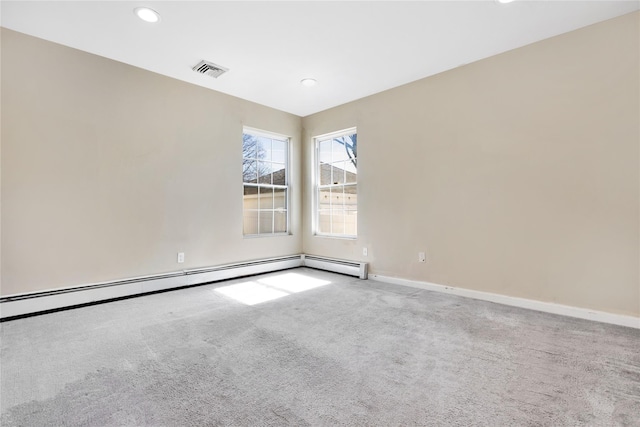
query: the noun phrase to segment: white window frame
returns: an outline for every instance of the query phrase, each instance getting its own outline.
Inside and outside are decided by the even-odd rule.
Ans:
[[[263,184],[258,183],[254,184],[244,182],[244,176],[242,179],[242,183],[243,205],[242,210],[243,214],[242,227],[242,233],[244,238],[256,238],[280,236],[286,236],[291,234],[290,228],[291,220],[290,187],[289,180],[291,161],[291,137],[285,135],[245,126],[244,125],[242,134],[248,134],[259,137],[263,137],[282,141],[286,142],[285,170],[285,185]],[[262,187],[276,189],[284,189],[286,194],[285,200],[286,212],[286,230],[283,232],[259,233],[260,221],[258,218],[258,225],[257,234],[244,234],[244,215],[245,211],[244,204],[244,188],[248,186],[257,188]],[[274,213],[272,225],[272,230],[275,229],[275,212],[277,209],[273,208]],[[257,211],[259,216],[260,209],[259,206],[260,200],[258,197],[258,207]],[[243,154],[243,160],[245,159]]]
[[[356,183],[348,184],[338,184],[320,185],[319,166],[320,153],[319,152],[320,142],[330,139],[346,135],[357,134],[357,128],[353,127],[338,131],[320,135],[313,137],[313,145],[314,151],[313,162],[313,168],[314,172],[312,176],[312,180],[314,191],[313,201],[312,205],[313,211],[313,217],[312,219],[314,236],[323,237],[354,240],[357,239],[357,228],[356,235],[340,233],[325,233],[320,231],[319,222],[319,208],[320,204],[319,199],[320,192],[322,189],[352,185],[356,187],[356,196],[358,181],[356,177]],[[356,209],[356,216],[359,214]]]

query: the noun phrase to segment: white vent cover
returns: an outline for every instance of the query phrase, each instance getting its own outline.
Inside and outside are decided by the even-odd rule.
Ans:
[[[197,72],[203,74],[216,78],[229,70],[224,67],[215,64],[204,60],[202,60],[195,66],[192,69]]]

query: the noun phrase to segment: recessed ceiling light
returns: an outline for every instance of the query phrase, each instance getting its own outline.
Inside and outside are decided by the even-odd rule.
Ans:
[[[304,78],[306,79],[302,79],[300,83],[305,86],[310,87],[314,86],[318,83],[317,82],[315,79],[309,78]]]
[[[160,15],[155,11],[149,8],[145,7],[139,7],[134,9],[134,13],[142,20],[150,23],[157,23],[160,19]]]
[[[496,0],[498,3],[505,4],[513,2],[515,0]]]

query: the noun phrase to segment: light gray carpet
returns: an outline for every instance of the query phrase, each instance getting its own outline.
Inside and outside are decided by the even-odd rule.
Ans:
[[[359,280],[309,269],[300,269],[154,295],[1,323],[1,426],[91,426],[132,425],[169,426],[312,426],[335,425],[374,426],[576,426],[640,425],[640,331],[535,312],[404,287]],[[265,292],[259,280],[265,280],[284,297],[249,307],[220,293],[231,285],[247,282],[254,297]],[[291,286],[308,286],[305,277],[332,283],[294,294]],[[281,287],[270,282],[276,276],[285,286]]]

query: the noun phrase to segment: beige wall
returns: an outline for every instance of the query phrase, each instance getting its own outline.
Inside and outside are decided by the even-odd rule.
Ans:
[[[304,163],[303,249],[305,253],[369,261],[373,273],[630,315],[640,316],[639,103],[639,20],[640,14],[634,13],[519,49],[303,118]],[[359,143],[358,206],[358,240],[338,240],[312,236],[310,223],[311,195],[309,173],[312,169],[312,137],[357,125]],[[427,252],[427,263],[417,263],[418,251]],[[362,247],[368,247],[369,257],[362,257]]]
[[[639,13],[635,13],[494,57],[308,117],[304,119],[109,60],[2,29],[1,234],[1,291],[4,295],[301,252],[369,261],[372,273],[640,316]],[[242,239],[241,133],[243,125],[292,136],[292,236]],[[310,225],[312,136],[357,126],[359,135],[358,240],[313,237]],[[186,252],[186,264],[175,263],[177,251]],[[417,251],[427,252],[427,263],[417,263]],[[361,256],[366,245],[370,256]]]
[[[301,253],[300,217],[292,216],[292,236],[244,239],[242,233],[242,125],[292,136],[291,199],[293,211],[300,212],[300,118],[230,96],[8,30],[2,28],[2,291],[4,295],[253,259]],[[186,263],[177,265],[176,252],[186,252]]]

